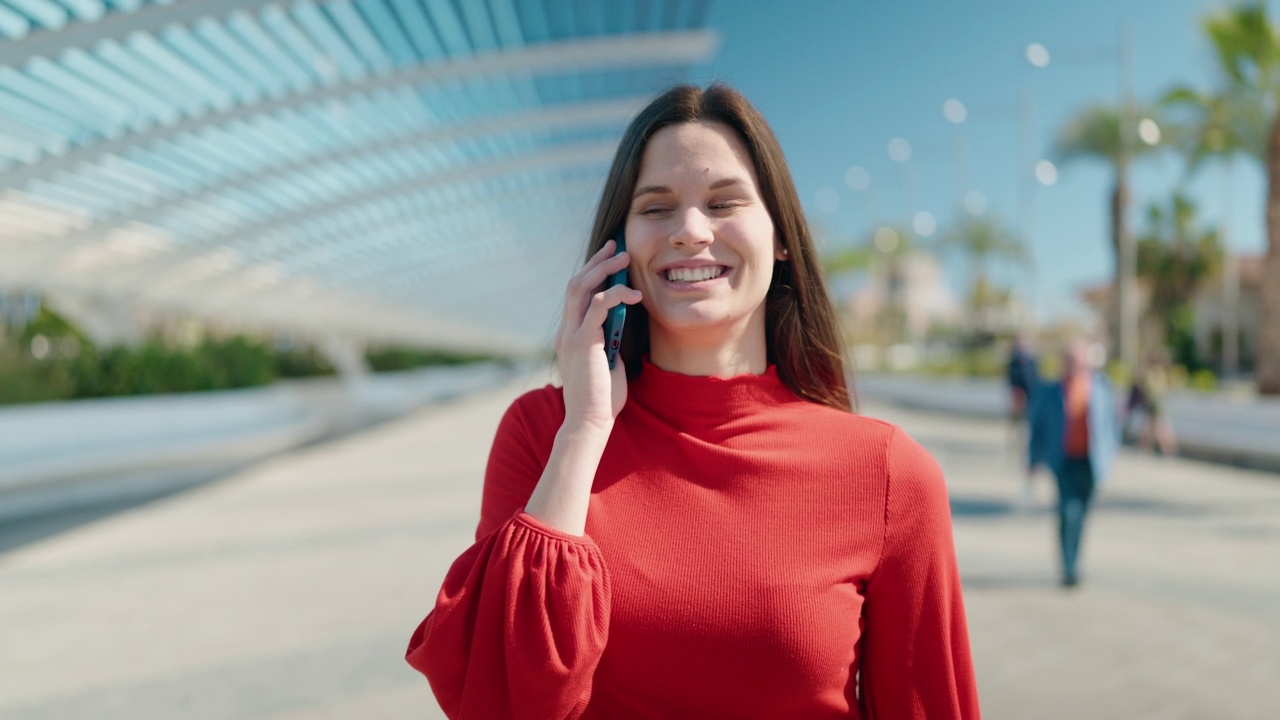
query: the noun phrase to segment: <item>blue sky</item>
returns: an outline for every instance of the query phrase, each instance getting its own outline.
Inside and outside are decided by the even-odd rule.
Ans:
[[[871,197],[882,220],[901,226],[909,222],[907,196],[947,227],[957,197],[952,148],[957,128],[944,118],[941,105],[951,97],[964,102],[969,116],[959,128],[968,145],[970,187],[986,196],[988,210],[1016,228],[1020,222],[1016,175],[1019,92],[1035,107],[1032,140],[1037,156],[1051,157],[1053,139],[1072,114],[1093,103],[1116,103],[1118,82],[1114,51],[1120,26],[1127,26],[1134,46],[1134,90],[1137,101],[1152,100],[1173,84],[1186,83],[1206,89],[1215,81],[1213,58],[1200,24],[1206,15],[1230,4],[1213,0],[1075,0],[1058,4],[1015,0],[718,0],[712,6],[708,24],[723,34],[717,58],[697,71],[695,81],[723,80],[741,89],[762,111],[779,136],[811,221],[835,243],[864,237],[874,225]],[[1038,310],[1046,317],[1080,314],[1077,291],[1111,276],[1106,205],[1112,177],[1104,165],[1084,161],[1060,166],[1057,184],[1035,190],[1033,252],[1038,270],[1034,284]],[[1138,229],[1148,202],[1164,199],[1182,182],[1200,206],[1203,223],[1216,226],[1222,211],[1221,173],[1210,165],[1189,181],[1176,154],[1140,161],[1132,176],[1135,197],[1130,216]],[[1237,252],[1259,253],[1263,248],[1263,175],[1252,159],[1236,161],[1231,246]],[[1049,67],[1037,70],[1024,59],[1024,47],[1033,41],[1045,44],[1052,57]],[[913,147],[905,182],[903,167],[889,158],[886,146],[897,136]],[[873,189],[856,194],[845,182],[846,172],[855,165],[867,169]],[[823,187],[835,191],[839,207],[830,212],[817,201]],[[963,266],[951,263],[954,292],[962,290]],[[1007,268],[1006,282],[1025,283]]]

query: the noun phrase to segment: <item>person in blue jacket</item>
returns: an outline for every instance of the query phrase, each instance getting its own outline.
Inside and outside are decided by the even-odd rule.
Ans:
[[[1082,534],[1094,489],[1105,482],[1119,446],[1118,409],[1111,386],[1105,375],[1092,368],[1089,345],[1081,341],[1072,342],[1063,355],[1064,368],[1061,382],[1041,385],[1035,393],[1029,411],[1029,471],[1041,465],[1048,467],[1056,477],[1059,497],[1058,512],[1062,567],[1062,585],[1073,588],[1078,582],[1078,561]]]
[[[1039,372],[1037,360],[1030,350],[1027,334],[1019,332],[1014,338],[1009,360],[1006,367],[1006,376],[1010,391],[1010,418],[1013,436],[1012,444],[1020,454],[1024,451],[1028,440],[1026,430],[1027,413],[1030,402],[1040,382]],[[1025,475],[1020,506],[1024,509],[1030,508],[1034,499],[1034,474],[1029,471]]]

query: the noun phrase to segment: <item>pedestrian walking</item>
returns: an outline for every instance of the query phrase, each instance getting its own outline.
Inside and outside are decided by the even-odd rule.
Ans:
[[[488,463],[476,542],[453,563],[432,610],[410,639],[406,660],[425,675],[449,718],[977,718],[979,713],[945,484],[935,460],[898,427],[853,413],[833,315],[813,240],[778,142],[760,114],[735,89],[676,86],[643,109],[624,133],[598,205],[585,264],[569,283],[556,348],[562,384],[533,391],[515,400],[498,427]],[[629,305],[616,368],[608,368],[602,324],[618,304]],[[606,278],[627,267],[631,284],[605,288]],[[627,252],[615,253],[620,229]]]
[[[1178,451],[1177,439],[1166,412],[1165,397],[1169,385],[1167,364],[1158,358],[1150,357],[1143,363],[1134,379],[1126,404],[1122,428],[1127,430],[1136,416],[1142,424],[1137,438],[1139,447],[1145,450],[1153,449],[1163,456],[1175,456]]]
[[[1026,466],[1027,431],[1026,414],[1029,403],[1040,383],[1039,370],[1037,360],[1031,352],[1028,340],[1024,333],[1018,333],[1014,338],[1007,367],[1006,375],[1009,388],[1010,418],[1013,445],[1019,457],[1019,462]],[[1029,470],[1024,474],[1021,503],[1022,507],[1030,507],[1034,499],[1034,473]]]
[[[1058,492],[1058,523],[1061,557],[1062,585],[1069,587],[1077,586],[1080,548],[1087,516],[1095,489],[1105,482],[1119,445],[1117,410],[1111,386],[1105,375],[1095,370],[1090,361],[1090,346],[1077,340],[1069,345],[1063,356],[1063,379],[1057,383],[1042,385],[1033,398],[1030,411],[1029,469],[1046,465],[1055,476]]]

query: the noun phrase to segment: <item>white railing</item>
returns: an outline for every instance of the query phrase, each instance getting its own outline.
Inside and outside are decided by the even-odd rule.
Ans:
[[[230,391],[69,401],[0,408],[0,519],[66,509],[120,497],[174,489],[301,445],[409,412],[430,403],[490,387],[510,376],[511,368],[498,364],[474,364],[375,374],[347,384],[335,377],[285,381],[267,387]]]

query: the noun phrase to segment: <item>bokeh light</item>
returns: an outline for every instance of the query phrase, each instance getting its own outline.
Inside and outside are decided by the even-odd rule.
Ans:
[[[912,152],[911,145],[903,138],[897,137],[890,140],[887,148],[890,158],[896,162],[906,162],[911,158]]]
[[[952,98],[945,101],[943,105],[943,113],[945,118],[950,122],[956,124],[963,123],[967,117],[967,108],[960,100]]]
[[[1037,180],[1042,184],[1048,186],[1052,186],[1056,184],[1058,177],[1058,171],[1053,162],[1043,159],[1036,163],[1034,171]]]
[[[1159,144],[1162,136],[1161,130],[1158,124],[1152,118],[1143,118],[1138,125],[1138,133],[1143,142],[1151,146]]]
[[[890,253],[897,249],[899,242],[898,233],[892,228],[885,226],[878,227],[874,234],[874,244],[881,252]]]
[[[816,203],[819,209],[827,213],[835,213],[839,208],[840,203],[839,196],[835,190],[829,187],[823,187],[818,190],[816,194]]]
[[[987,200],[984,194],[976,190],[970,190],[965,195],[963,201],[963,205],[966,211],[973,215],[983,215],[987,208]]]
[[[927,211],[919,211],[914,215],[912,223],[913,229],[916,234],[921,237],[932,237],[935,233],[937,229],[937,221],[933,214]]]
[[[1050,62],[1050,53],[1042,43],[1030,43],[1026,48],[1025,53],[1027,61],[1034,67],[1041,68],[1047,67]]]
[[[867,170],[860,166],[853,166],[845,173],[845,183],[852,191],[859,192],[866,190],[870,185],[871,179]]]

